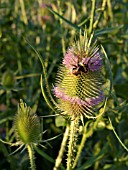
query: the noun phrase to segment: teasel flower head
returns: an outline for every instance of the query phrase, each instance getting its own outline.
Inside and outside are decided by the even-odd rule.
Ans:
[[[13,123],[14,134],[16,138],[17,139],[15,143],[7,142],[0,139],[0,141],[11,146],[19,146],[15,151],[10,154],[11,155],[15,153],[20,150],[24,147],[24,149],[23,150],[27,148],[29,155],[30,165],[32,170],[36,170],[34,148],[38,145],[43,146],[39,143],[41,143],[40,138],[39,138],[41,134],[40,129],[40,122],[37,115],[34,113],[32,109],[23,102],[24,101],[20,99],[20,102],[18,106],[18,110],[17,113],[14,118],[14,125]]]
[[[19,146],[15,151],[10,154],[11,155],[15,153],[23,148],[22,152],[25,149],[29,150],[28,151],[29,156],[30,164],[32,170],[36,170],[35,157],[35,149],[38,149],[38,145],[45,148],[45,147],[42,143],[55,139],[55,138],[59,136],[57,136],[44,141],[42,139],[42,135],[47,131],[41,132],[41,126],[39,118],[33,110],[25,103],[24,103],[22,99],[20,99],[20,102],[18,106],[18,110],[17,113],[14,118],[14,122],[13,127],[14,135],[16,138],[16,142],[14,143],[8,142],[1,139],[0,138],[0,142],[7,144],[11,146]]]
[[[5,89],[13,89],[15,85],[16,79],[14,73],[10,70],[9,69],[5,71],[2,77],[2,84]]]
[[[101,54],[100,47],[97,43],[97,41],[93,41],[92,38],[88,39],[88,38],[84,36],[79,41],[75,43],[70,47],[68,49],[63,59],[61,66],[60,66],[57,74],[56,79],[55,85],[53,91],[58,101],[58,104],[59,108],[63,114],[67,115],[70,117],[75,117],[79,116],[84,115],[88,118],[94,118],[96,117],[98,112],[97,112],[99,104],[103,102],[105,97],[104,96],[103,89],[102,87],[104,83],[104,78],[102,73],[103,63],[103,55]]]
[[[39,119],[35,113],[33,113],[32,109],[25,104],[21,99],[20,102],[20,103],[18,107],[18,111],[16,115],[15,114],[14,123],[14,127],[17,139],[19,141],[24,144],[36,143],[38,141],[40,133],[40,123]]]

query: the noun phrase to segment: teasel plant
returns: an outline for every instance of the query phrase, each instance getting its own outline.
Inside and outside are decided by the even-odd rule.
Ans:
[[[16,138],[16,142],[14,143],[8,142],[1,139],[0,140],[3,143],[7,144],[11,146],[18,146],[18,148],[13,152],[8,156],[10,156],[20,150],[21,150],[22,153],[26,148],[28,151],[30,163],[30,166],[31,170],[36,170],[35,157],[35,151],[40,152],[40,151],[38,148],[38,146],[42,146],[41,147],[46,149],[44,145],[41,143],[47,142],[53,139],[54,139],[54,137],[47,140],[42,140],[42,135],[47,131],[42,132],[42,127],[41,125],[39,116],[28,106],[24,103],[22,99],[20,99],[20,103],[18,105],[18,110],[15,116],[14,117],[13,125],[14,137]],[[44,153],[42,151],[40,154],[42,154]],[[44,154],[46,156],[45,154],[45,152]]]
[[[104,56],[100,49],[101,47],[95,39],[93,34],[88,38],[85,32],[83,36],[80,31],[79,40],[72,44],[68,49],[58,70],[53,91],[54,94],[57,99],[57,105],[58,109],[62,115],[69,119],[69,125],[68,130],[69,128],[68,137],[68,143],[67,166],[67,170],[70,170],[75,168],[77,162],[80,155],[76,157],[77,149],[77,142],[79,134],[79,129],[81,122],[84,126],[84,118],[92,119],[96,119],[103,114],[104,110],[99,114],[99,110],[106,105],[106,101],[107,97],[104,92],[106,90],[104,86],[106,82],[105,78],[104,61]],[[56,160],[56,165],[53,169],[58,169],[58,164]]]
[[[67,170],[71,170],[75,169],[81,155],[86,139],[92,135],[94,130],[96,129],[105,111],[106,106],[108,98],[112,95],[112,74],[109,61],[106,53],[102,45],[98,41],[93,33],[89,34],[87,31],[82,33],[80,30],[79,39],[72,44],[68,49],[57,72],[55,83],[53,89],[53,93],[57,100],[57,104],[53,101],[61,115],[68,119],[67,124],[66,130],[64,136],[61,146],[55,165],[54,170],[60,169],[59,168],[66,146],[66,142],[68,147],[67,156]],[[121,141],[114,129],[110,118],[108,118],[111,128],[122,146],[127,152],[128,149]],[[79,145],[77,144],[80,132],[80,125],[84,126],[83,127],[83,136]],[[93,125],[92,129],[88,130],[91,126],[88,125],[92,123],[93,119]],[[88,119],[91,121],[86,121]]]
[[[92,7],[90,19],[90,23],[89,27],[86,31],[80,30],[80,27],[78,27],[67,20],[57,12],[48,7],[48,8],[52,13],[60,18],[62,25],[62,21],[66,22],[75,28],[80,31],[79,37],[76,41],[71,44],[65,54],[65,48],[62,47],[64,55],[64,57],[60,66],[57,73],[55,82],[52,91],[49,86],[48,79],[48,75],[45,68],[45,64],[42,57],[36,49],[27,41],[27,42],[37,55],[42,65],[43,73],[41,76],[40,82],[42,94],[45,100],[48,105],[56,114],[51,116],[56,116],[60,115],[64,117],[66,121],[66,126],[61,145],[57,158],[55,162],[54,170],[59,170],[62,163],[63,155],[67,150],[67,162],[66,169],[71,170],[76,169],[78,163],[87,138],[91,136],[93,132],[97,127],[100,121],[102,116],[105,112],[107,101],[112,92],[112,74],[109,61],[106,53],[102,45],[98,42],[97,37],[95,30],[101,17],[106,5],[106,0],[102,2],[102,7],[101,12],[97,20],[94,22],[96,0],[92,0]],[[114,133],[123,147],[128,151],[116,133],[113,127],[110,119],[108,119],[110,123],[112,129]],[[82,133],[82,137],[83,138],[79,139],[80,129],[81,124],[83,128]],[[81,143],[78,146],[78,141]],[[50,94],[53,93],[54,97]],[[55,96],[56,100],[53,100]],[[106,145],[105,146],[103,149],[105,149]]]
[[[38,116],[34,113],[33,112],[31,108],[26,105],[27,104],[22,101],[24,100],[20,100],[20,102],[18,106],[18,110],[17,113],[14,118],[13,127],[14,133],[16,138],[16,142],[14,143],[12,143],[1,140],[3,143],[8,144],[11,146],[20,146],[14,152],[9,155],[11,155],[18,151],[24,147],[24,149],[27,148],[29,155],[30,162],[31,168],[33,170],[37,169],[36,168],[35,161],[34,151],[34,147],[39,139],[40,131],[40,122]]]
[[[112,95],[112,73],[109,61],[106,53],[102,45],[98,42],[96,37],[94,33],[88,34],[88,31],[80,31],[79,37],[67,50],[62,61],[62,63],[58,69],[55,82],[51,91],[48,81],[49,76],[46,71],[44,62],[41,55],[39,53],[27,40],[27,42],[31,48],[35,51],[41,63],[43,71],[43,75],[41,75],[40,83],[42,94],[47,104],[56,114],[47,116],[62,116],[66,122],[66,126],[61,145],[58,155],[55,162],[54,170],[63,169],[62,161],[65,151],[67,151],[67,170],[71,170],[75,169],[80,159],[82,151],[85,145],[87,138],[90,137],[99,125],[103,115],[105,111],[108,98]],[[115,135],[122,146],[128,151],[127,147],[122,143],[113,126],[109,117],[108,120]],[[83,128],[81,141],[79,138],[81,124]],[[78,145],[77,141],[80,141],[80,144]],[[108,146],[106,146],[102,149],[104,149]],[[56,98],[56,100],[53,99]]]
[[[67,170],[70,170],[75,168],[82,151],[87,136],[83,135],[79,149],[77,151],[77,143],[80,129],[79,128],[82,123],[84,134],[87,129],[88,123],[84,125],[85,118],[90,119],[97,119],[101,117],[105,110],[107,99],[111,92],[112,84],[109,84],[109,91],[105,84],[106,83],[105,76],[105,70],[104,66],[105,64],[109,65],[109,60],[108,62],[107,56],[102,46],[98,44],[97,40],[95,38],[93,33],[89,37],[86,31],[84,32],[80,31],[79,39],[74,42],[68,49],[58,70],[56,77],[55,83],[53,87],[52,91],[50,90],[47,77],[48,77],[45,68],[43,59],[33,46],[29,42],[29,44],[33,49],[36,53],[42,65],[43,71],[43,76],[41,75],[40,83],[41,87],[42,93],[46,102],[51,109],[56,113],[55,116],[61,115],[65,118],[66,122],[66,127],[61,146],[58,156],[56,160],[54,170],[56,170],[60,167],[64,153],[67,147]],[[45,85],[48,94],[47,96],[45,89]],[[88,135],[89,137],[92,133],[92,130]],[[55,95],[52,97],[51,91]],[[54,100],[54,96],[58,100],[56,101]],[[96,127],[97,123],[96,121],[95,125]]]

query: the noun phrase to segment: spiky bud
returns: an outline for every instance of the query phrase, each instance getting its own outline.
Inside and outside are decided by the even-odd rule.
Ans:
[[[15,117],[14,122],[14,127],[18,141],[20,141],[25,144],[34,143],[37,141],[40,133],[40,123],[38,118],[36,114],[34,113],[33,113],[32,109],[25,104],[21,99],[18,107],[18,111]]]
[[[72,117],[72,115],[78,116],[82,114],[89,118],[90,117],[92,117],[96,115],[96,111],[97,105],[103,101],[104,99],[104,95],[102,89],[103,82],[102,69],[103,61],[102,63],[103,58],[101,54],[100,49],[96,42],[89,46],[88,40],[85,41],[85,37],[82,38],[84,39],[82,39],[68,49],[64,57],[62,64],[59,69],[56,80],[54,89],[53,90],[55,95],[58,99],[58,103],[59,107],[63,113],[68,114]]]
[[[14,87],[16,79],[15,80],[15,76],[14,73],[10,70],[8,70],[3,74],[2,79],[2,84],[4,88],[8,89],[12,89]]]

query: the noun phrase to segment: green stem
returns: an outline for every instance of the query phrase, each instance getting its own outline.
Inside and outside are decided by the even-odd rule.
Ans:
[[[82,151],[85,145],[85,143],[88,137],[92,136],[92,135],[96,128],[99,121],[100,121],[101,117],[98,117],[95,122],[92,122],[93,124],[93,128],[89,128],[89,131],[87,128],[90,123],[91,123],[89,120],[84,127],[83,136],[81,140],[81,142],[79,146],[77,154],[72,167],[73,167],[73,170],[77,164],[78,161],[80,157]]]
[[[23,20],[23,21],[27,26],[28,22],[27,17],[25,9],[24,0],[18,0],[20,1],[21,9]]]
[[[9,110],[10,104],[11,94],[11,90],[6,90],[6,104]],[[9,141],[9,123],[10,122],[6,121],[6,141]]]
[[[111,20],[113,23],[113,16],[112,7],[111,0],[107,0],[108,12]]]
[[[6,90],[6,104],[8,108],[10,107],[10,103],[11,95],[11,90]]]
[[[64,37],[62,23],[63,25],[63,20],[60,18],[59,17],[60,23],[60,31],[62,35],[61,34],[61,39],[62,47],[63,55],[65,55],[65,44]],[[59,15],[62,15],[61,6],[61,0],[57,1],[58,2],[59,12],[58,10]]]
[[[61,145],[61,148],[60,148],[58,156],[56,160],[55,165],[53,170],[58,170],[59,167],[61,163],[66,146],[67,142],[67,141],[69,134],[69,124],[68,124],[65,131]]]
[[[79,119],[80,118],[73,118],[73,120],[71,120],[70,128],[69,141],[68,151],[67,166],[67,170],[72,170],[72,167],[74,162],[74,158],[76,150],[76,145],[78,134]]]
[[[113,126],[110,118],[108,118],[113,131],[120,144],[121,144],[124,149],[128,152],[128,149],[121,140],[115,130]]]
[[[106,4],[107,0],[103,0],[102,4],[101,11],[98,18],[95,22],[93,26],[94,29],[96,29],[99,22],[102,16],[105,9]]]
[[[36,170],[35,159],[33,147],[31,144],[28,144],[27,148],[28,150],[30,162],[31,168],[31,170]]]
[[[92,33],[93,29],[93,24],[94,20],[95,10],[96,0],[92,0],[92,7],[90,20],[89,33],[90,35]]]
[[[20,76],[16,76],[16,79],[20,79],[27,78],[36,77],[41,75],[41,73],[31,73],[33,74],[28,74]]]
[[[91,134],[88,134],[87,136],[87,127],[90,122],[91,121],[87,122],[84,128],[83,135],[80,146],[79,147],[75,160],[73,164],[73,167],[74,169],[78,161],[84,146],[86,140],[88,136],[89,135]]]

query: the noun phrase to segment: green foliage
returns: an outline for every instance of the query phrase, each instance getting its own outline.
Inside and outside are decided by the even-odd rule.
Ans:
[[[52,91],[58,67],[61,62],[66,50],[79,35],[79,30],[83,33],[86,27],[89,33],[93,30],[95,36],[106,51],[106,58],[108,57],[110,63],[105,63],[108,74],[105,78],[108,78],[108,83],[111,87],[110,91],[112,92],[107,101],[104,114],[96,120],[83,119],[84,124],[79,124],[79,135],[76,147],[78,150],[74,164],[75,169],[81,170],[85,169],[92,170],[127,170],[128,166],[128,156],[127,152],[121,144],[119,140],[128,148],[128,100],[128,92],[127,88],[128,84],[128,22],[127,18],[128,14],[128,7],[127,0],[114,1],[106,0],[97,0],[93,5],[94,9],[91,13],[92,7],[92,3],[88,0],[58,1],[54,0],[46,1],[41,0],[35,1],[19,0],[1,0],[0,3],[0,96],[0,139],[12,143],[15,139],[13,125],[13,119],[17,111],[17,106],[21,98],[32,108],[33,112],[45,117],[41,119],[41,132],[47,130],[43,135],[43,140],[41,136],[40,141],[46,140],[59,134],[63,134],[65,126],[67,127],[66,121],[53,116],[55,108],[51,104],[53,99],[48,97]],[[29,165],[28,154],[25,150],[9,156],[18,146],[12,147],[0,141],[0,169],[13,170],[17,169],[22,170],[28,170]],[[49,170],[53,169],[58,152],[61,144],[62,136],[44,143],[45,149],[34,146],[36,167],[41,170],[45,169]],[[64,158],[59,168],[64,170],[66,167],[67,148],[64,147],[60,155]],[[27,40],[37,50],[43,63],[46,74],[44,76],[44,71],[37,55],[26,41]],[[9,88],[4,88],[8,86],[5,82],[4,74],[10,70],[12,78],[8,79],[9,83]],[[47,104],[42,96],[41,91],[45,96],[50,105]],[[42,73],[42,88],[40,86],[40,76]],[[49,3],[47,8],[42,2]],[[112,127],[108,117],[110,117],[113,126]],[[109,82],[113,82],[113,87]],[[98,112],[102,113],[103,109]],[[119,137],[117,140],[116,133]],[[48,83],[49,87],[45,87]],[[112,70],[112,75],[111,73],[110,66]],[[116,131],[115,135],[113,129]]]

